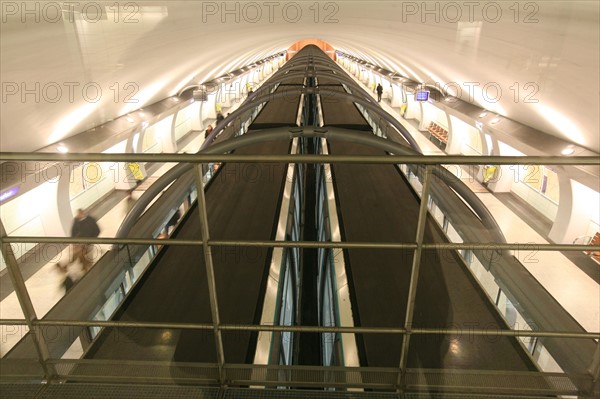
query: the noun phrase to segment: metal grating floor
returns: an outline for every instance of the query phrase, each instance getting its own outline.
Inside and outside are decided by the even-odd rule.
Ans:
[[[556,397],[544,396],[527,396],[525,397],[521,395],[486,395],[479,394],[475,395],[470,395],[451,393],[407,393],[401,398],[406,399],[550,399]]]
[[[397,399],[400,397],[395,393],[371,392],[358,392],[336,391],[312,390],[266,389],[245,389],[231,388],[226,390],[223,399],[308,399],[373,399]]]
[[[172,385],[143,385],[72,383],[46,385],[22,383],[1,383],[0,388],[0,397],[14,399],[165,399],[177,398],[196,399],[524,399],[548,399],[550,396],[532,396],[489,394],[439,393],[409,393],[399,394],[392,392],[333,391],[317,390],[272,389],[248,388],[227,388]]]
[[[36,397],[36,394],[42,390],[47,386],[39,384],[15,383],[0,383],[0,397],[4,398],[17,399],[30,399]]]
[[[217,399],[219,394],[219,388],[208,387],[151,385],[98,384],[83,384],[73,383],[71,384],[59,384],[49,385],[45,390],[35,397],[35,399],[138,399],[177,399],[181,398],[192,399]]]

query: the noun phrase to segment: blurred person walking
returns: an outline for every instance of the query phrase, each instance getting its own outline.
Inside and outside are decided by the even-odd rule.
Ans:
[[[89,238],[98,237],[100,233],[100,229],[95,219],[85,213],[83,209],[78,209],[74,219],[71,231],[71,237],[77,238],[80,237],[84,237]],[[69,265],[73,263],[78,259],[81,263],[84,271],[88,271],[94,262],[91,256],[91,253],[93,248],[92,244],[82,243],[71,245],[69,256],[66,263],[59,262],[57,265],[62,270],[66,271]]]

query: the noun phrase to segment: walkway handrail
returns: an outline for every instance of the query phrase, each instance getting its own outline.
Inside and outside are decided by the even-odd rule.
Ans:
[[[295,135],[313,136],[353,142],[367,145],[397,154],[419,156],[414,151],[407,147],[376,136],[345,131],[341,132],[336,129],[316,129],[311,132],[305,132],[301,129],[291,130],[274,129],[274,131],[262,132],[230,139],[201,150],[202,154],[216,154],[228,152],[241,147],[264,142],[284,139],[288,140]],[[174,180],[182,176],[193,168],[193,164],[179,164],[171,169],[157,180],[137,201],[123,221],[117,233],[116,238],[125,238],[137,219],[152,200],[157,195]],[[487,228],[491,231],[498,243],[506,243],[504,236],[492,215],[479,198],[459,179],[451,178],[448,173],[443,171],[440,167],[435,167],[434,174],[443,181],[463,198],[470,205]],[[324,162],[332,163],[330,158]]]
[[[194,154],[172,153],[124,153],[120,154],[110,153],[71,153],[67,154],[51,153],[0,152],[0,161],[36,161],[79,162],[83,161],[98,162],[152,162],[173,163],[186,162],[193,163],[226,162],[271,163],[301,163],[386,164],[398,164],[407,163],[424,165],[445,164],[480,165],[484,164],[507,165],[577,165],[600,166],[600,156],[577,156],[573,157],[551,156],[505,156],[427,155],[294,155],[287,154],[275,155],[237,155],[222,153],[215,153],[211,151]],[[297,132],[291,132],[295,129],[302,133],[302,128],[281,127],[292,137],[296,137]],[[315,132],[323,134],[327,129],[316,128]],[[234,139],[239,140],[241,136]],[[337,128],[328,128],[332,130]]]
[[[369,93],[352,80],[343,69],[337,63],[333,63],[327,66],[336,68],[341,74],[335,74],[325,71],[315,71],[314,72],[308,70],[294,73],[286,74],[286,71],[294,67],[292,64],[286,64],[275,73],[270,79],[278,78],[279,80],[275,83],[280,83],[283,78],[287,78],[301,76],[314,76],[318,78],[320,75],[328,77],[333,77],[358,90],[365,98],[370,106],[367,107],[383,118],[386,121],[396,128],[413,149],[419,153],[422,153],[422,151],[417,143],[407,129],[392,116],[377,105],[375,105]],[[253,100],[261,91],[259,90],[247,98]],[[334,97],[338,92],[332,92],[328,90],[319,89],[319,92],[334,93]],[[365,106],[365,102],[360,104]],[[349,93],[342,93],[345,94],[353,95]],[[219,132],[212,132],[217,134]]]
[[[288,90],[284,92],[277,92],[257,97],[253,95],[247,98],[245,102],[235,111],[228,116],[215,127],[213,131],[207,138],[201,147],[200,152],[208,147],[219,133],[232,121],[241,113],[253,108],[262,103],[275,99],[288,96],[293,93],[302,94],[310,94],[315,93],[321,95],[330,95],[333,97],[339,97],[351,102],[357,103],[369,109],[390,123],[403,137],[414,151],[414,155],[422,154],[420,148],[412,136],[404,126],[370,99],[366,99],[353,94],[326,89],[323,88],[315,90],[311,88],[306,89]]]

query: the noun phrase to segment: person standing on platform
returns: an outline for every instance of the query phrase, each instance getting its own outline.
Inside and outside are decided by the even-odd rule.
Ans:
[[[378,84],[376,88],[377,96],[377,101],[380,102],[381,100],[382,95],[383,91],[383,86],[382,88],[381,84]]]

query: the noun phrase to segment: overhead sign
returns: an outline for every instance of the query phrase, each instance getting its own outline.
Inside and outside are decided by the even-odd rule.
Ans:
[[[417,91],[416,94],[416,101],[428,101],[430,91]]]

